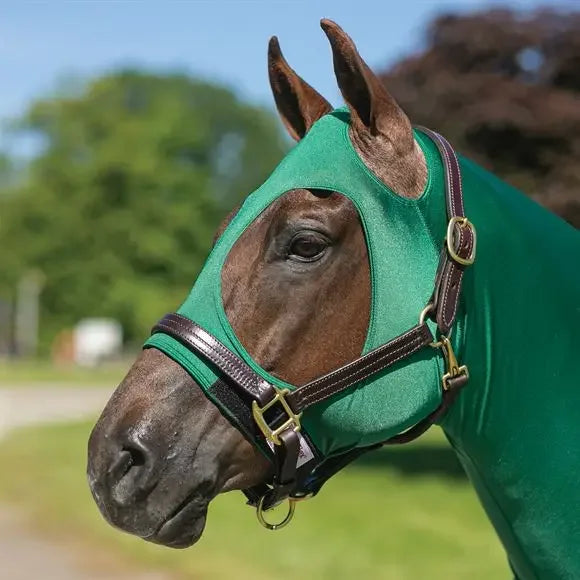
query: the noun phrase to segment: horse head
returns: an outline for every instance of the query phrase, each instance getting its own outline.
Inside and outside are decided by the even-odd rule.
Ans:
[[[372,268],[360,211],[349,197],[331,188],[322,179],[320,186],[295,187],[273,197],[229,242],[225,239],[244,208],[229,215],[217,231],[213,254],[230,244],[214,281],[196,283],[191,296],[195,298],[205,288],[220,285],[223,312],[241,348],[267,376],[291,385],[302,385],[361,356],[371,326]],[[256,486],[272,477],[273,465],[208,394],[208,386],[157,343],[145,348],[109,401],[90,436],[88,474],[91,491],[106,520],[118,527],[153,542],[183,548],[197,542],[203,531],[209,502],[219,493]],[[348,115],[348,139],[359,160],[377,183],[396,193],[403,204],[420,197],[427,183],[427,166],[407,117],[359,55],[353,41],[334,23],[324,19],[321,24],[331,44],[337,81],[348,109],[337,113],[321,95],[294,72],[283,57],[276,37],[271,39],[268,51],[269,78],[277,108],[290,135],[301,145],[314,125],[330,115]],[[215,307],[208,296],[198,296],[198,310]],[[262,197],[260,189],[251,196]]]

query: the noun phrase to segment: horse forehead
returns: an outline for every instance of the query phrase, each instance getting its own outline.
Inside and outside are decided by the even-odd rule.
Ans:
[[[352,202],[345,196],[333,191],[325,190],[293,189],[287,192],[277,200],[276,209],[289,216],[296,217],[309,217],[345,219],[357,217],[357,212]]]

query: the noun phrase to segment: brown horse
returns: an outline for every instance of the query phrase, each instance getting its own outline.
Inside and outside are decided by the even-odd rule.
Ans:
[[[577,547],[578,518],[559,501],[566,489],[572,505],[580,505],[577,488],[567,476],[574,464],[566,445],[545,445],[563,435],[578,435],[580,403],[576,367],[571,364],[580,326],[579,279],[568,266],[578,258],[578,233],[467,160],[461,166],[486,195],[471,194],[469,202],[498,223],[484,223],[484,259],[466,282],[470,303],[459,328],[465,354],[475,369],[469,397],[460,398],[442,424],[474,483],[520,577],[533,578],[580,569]],[[346,195],[323,189],[294,189],[275,199],[239,236],[221,270],[221,297],[227,321],[254,362],[272,376],[300,386],[361,357],[371,322],[372,290],[368,244],[358,210]],[[230,423],[183,367],[157,349],[144,350],[112,397],[94,429],[89,442],[88,478],[95,499],[108,522],[148,540],[173,547],[188,547],[201,537],[209,503],[219,492],[250,488],[272,479],[273,465]],[[337,81],[350,113],[349,137],[359,159],[374,174],[372,180],[390,187],[398,206],[416,205],[429,182],[427,158],[416,140],[408,118],[359,55],[351,39],[333,21],[321,21],[331,44]],[[291,136],[300,141],[317,121],[328,119],[332,106],[288,66],[274,37],[269,44],[268,63],[270,81],[278,111]],[[447,334],[457,311],[457,298],[448,302],[448,290],[461,287],[461,275],[445,288],[442,310],[454,312],[439,345],[448,348]],[[448,223],[447,250],[455,262],[462,263],[452,246],[454,217]],[[521,287],[542,305],[540,318],[535,316],[537,303],[511,294]],[[536,450],[551,469],[540,471],[530,449]],[[448,192],[454,190],[449,156],[445,157]],[[236,213],[235,209],[218,230],[216,240],[221,236]],[[558,340],[545,341],[554,334],[554,321],[558,321]],[[519,409],[520,423],[513,421],[512,410]],[[552,386],[549,399],[543,394],[546,383]],[[452,349],[446,352],[447,363],[454,361]],[[433,374],[434,389],[439,389],[439,377]],[[490,481],[497,495],[490,501]],[[436,279],[446,278],[446,265]],[[524,398],[517,385],[527,385]],[[553,481],[558,483],[558,493],[553,495]],[[475,254],[475,236],[469,246]]]
[[[296,189],[275,203],[261,215],[236,247],[223,272],[223,299],[228,318],[245,347],[262,367],[289,382],[300,385],[361,355],[368,325],[370,302],[370,276],[365,240],[358,215],[351,202],[339,194]],[[268,476],[269,464],[221,414],[217,407],[210,402],[190,376],[177,364],[155,349],[144,350],[112,397],[92,433],[89,445],[89,478],[94,496],[105,517],[114,525],[149,540],[176,547],[192,545],[203,531],[208,503],[220,492],[252,486]],[[411,123],[359,55],[352,41],[336,24],[326,20],[321,23],[332,45],[336,77],[353,119],[351,137],[361,158],[383,182],[404,197],[418,197],[423,190],[427,172],[423,155],[413,139]],[[268,54],[269,76],[277,108],[291,136],[299,141],[316,121],[333,107],[287,65],[275,37],[271,39]],[[325,229],[325,238],[313,232],[293,244],[297,259],[323,253],[330,243],[339,250],[324,271],[296,291],[288,277],[300,275],[263,259],[267,243],[273,244],[266,233],[278,224],[298,222],[304,215]],[[233,215],[228,216],[216,234],[216,240]]]

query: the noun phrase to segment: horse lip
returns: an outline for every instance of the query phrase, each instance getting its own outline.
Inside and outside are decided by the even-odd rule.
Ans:
[[[199,540],[204,529],[205,525],[207,510],[207,501],[202,501],[200,506],[200,499],[198,495],[191,494],[177,507],[167,519],[163,521],[156,531],[152,534],[144,538],[148,541],[170,547],[179,548],[189,547]]]

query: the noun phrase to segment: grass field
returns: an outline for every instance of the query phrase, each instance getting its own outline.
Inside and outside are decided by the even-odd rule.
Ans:
[[[174,571],[177,577],[201,580],[280,580],[294,577],[317,580],[385,579],[486,580],[510,577],[504,555],[471,489],[453,455],[437,432],[406,448],[377,452],[335,477],[316,499],[298,505],[295,520],[287,529],[272,533],[259,527],[252,510],[244,505],[241,494],[235,492],[218,498],[210,508],[206,533],[195,547],[182,552],[158,547],[114,530],[104,523],[91,499],[85,479],[86,444],[91,423],[18,430],[0,444],[0,499],[26,505],[38,526],[53,538],[87,547],[98,544],[124,564]]]
[[[113,386],[119,383],[126,373],[130,366],[130,362],[109,363],[93,368],[86,368],[73,365],[54,365],[50,362],[41,360],[29,361],[5,361],[0,361],[0,387],[5,385],[16,386],[23,384],[30,385],[38,384],[43,386],[47,383],[56,383],[64,385],[71,384],[88,386],[105,384]]]

